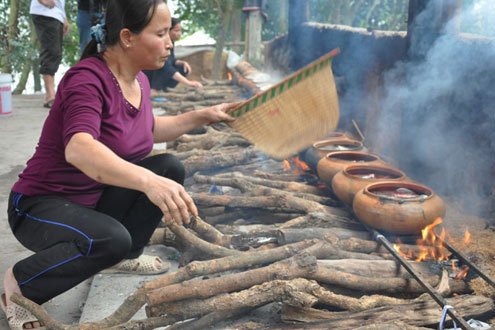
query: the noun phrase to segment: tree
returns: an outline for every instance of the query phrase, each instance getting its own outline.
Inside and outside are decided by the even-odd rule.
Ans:
[[[27,77],[30,71],[37,72],[36,65],[39,55],[35,36],[31,22],[31,18],[29,14],[30,0],[0,0],[0,71],[10,73],[14,75],[21,74],[20,80],[18,85],[15,89],[15,93],[22,93],[25,87]],[[77,62],[79,58],[79,44],[77,28],[75,21],[75,16],[77,12],[75,1],[66,0],[66,12],[70,23],[71,21],[71,30],[70,34],[64,37],[64,56],[62,62],[65,65],[71,66]],[[39,80],[39,77],[35,77],[35,81]]]

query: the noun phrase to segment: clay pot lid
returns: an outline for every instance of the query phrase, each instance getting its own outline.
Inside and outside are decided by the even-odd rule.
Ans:
[[[359,161],[371,162],[374,161],[379,161],[382,159],[377,155],[375,155],[370,153],[355,151],[334,151],[327,154],[326,154],[325,158],[331,159],[331,160],[344,162]]]
[[[400,202],[423,202],[428,199],[432,198],[434,194],[433,190],[426,186],[406,181],[381,181],[383,182],[372,183],[365,187],[363,193],[374,198],[383,199]],[[392,192],[398,189],[403,189],[402,191]],[[384,192],[391,192],[390,196]],[[413,196],[415,193],[417,197]]]
[[[406,177],[405,173],[397,169],[387,166],[383,165],[369,164],[353,164],[346,165],[343,170],[344,175],[351,177],[358,177],[364,179],[381,179],[379,178],[370,178],[362,177],[362,175],[371,174],[382,174],[385,176],[382,180],[398,180],[403,179]]]

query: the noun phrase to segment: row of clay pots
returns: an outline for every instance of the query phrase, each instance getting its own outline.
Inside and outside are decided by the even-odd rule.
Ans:
[[[439,217],[443,216],[445,209],[443,201],[428,187],[411,182],[402,171],[390,167],[378,156],[370,153],[364,152],[365,148],[360,151],[339,151],[329,152],[317,159],[321,154],[316,155],[316,152],[325,152],[322,146],[335,145],[341,145],[345,140],[348,144],[350,139],[334,139],[317,141],[307,152],[305,156],[316,160],[316,170],[321,180],[326,184],[331,187],[335,195],[343,202],[352,206],[357,217],[364,223],[370,226],[381,230],[398,234],[416,234]]]

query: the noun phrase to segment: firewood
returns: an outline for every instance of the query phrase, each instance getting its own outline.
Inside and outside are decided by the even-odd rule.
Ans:
[[[189,227],[195,231],[200,237],[209,242],[215,244],[225,247],[231,246],[231,240],[230,236],[223,234],[215,228],[209,224],[205,222],[199,217],[194,217],[189,225]]]
[[[279,181],[294,182],[298,182],[303,181],[303,179],[300,174],[290,173],[291,172],[284,173],[280,173],[276,174],[272,173],[268,173],[260,170],[257,170],[252,173],[254,176],[270,180]]]
[[[406,279],[398,277],[383,277],[375,278],[356,275],[349,273],[323,267],[318,267],[317,271],[310,278],[319,282],[359,291],[364,292],[378,292],[395,294],[396,293],[422,293],[426,291],[415,279]],[[450,289],[450,293],[465,293],[470,291],[468,286],[463,280],[449,280],[448,286]],[[425,279],[432,286],[437,286],[440,282],[440,276],[430,276]]]
[[[370,238],[369,232],[365,231],[359,231],[342,228],[320,228],[314,227],[312,228],[283,228],[278,230],[277,235],[278,241],[280,245],[291,243],[304,240],[310,238],[314,238],[325,239],[329,235],[336,236],[340,239],[345,239],[355,237],[365,240]]]
[[[253,308],[240,308],[242,309],[233,310],[219,311],[210,313],[198,319],[191,320],[175,324],[167,328],[167,330],[202,330],[210,328],[216,324],[221,322],[248,314]]]
[[[182,226],[179,225],[172,221],[165,220],[168,228],[175,234],[177,238],[181,243],[181,248],[186,251],[193,250],[199,255],[203,258],[215,258],[241,254],[241,252],[236,250],[226,248],[222,246],[210,243],[201,239]]]
[[[166,313],[168,315],[181,315],[185,319],[195,317],[216,311],[260,306],[275,301],[282,301],[291,305],[298,306],[311,306],[317,302],[317,298],[310,294],[314,287],[319,285],[315,282],[302,279],[295,279],[290,281],[279,280],[275,280],[257,285],[249,289],[238,292],[225,295],[216,296],[205,300],[200,300],[192,299],[153,306],[146,306],[146,312],[148,317],[155,317]]]
[[[296,192],[310,194],[326,197],[330,196],[328,188],[324,187],[316,187],[293,181],[289,182],[285,181],[280,181],[262,178],[244,175],[239,172],[227,172],[229,173],[219,174],[215,177],[230,178],[239,177],[244,179],[251,183],[263,186],[279,189],[292,192]]]
[[[434,300],[429,299],[425,301],[418,301],[406,304],[389,306],[371,309],[357,313],[347,312],[330,312],[320,311],[316,317],[311,319],[304,309],[296,308],[284,308],[282,316],[283,320],[287,322],[311,322],[307,329],[323,328],[328,329],[356,329],[364,325],[369,325],[392,320],[395,322],[401,322],[413,326],[417,326],[436,327],[442,316],[442,310]],[[448,305],[453,306],[458,313],[465,319],[483,319],[484,315],[492,314],[495,312],[491,299],[485,297],[470,295],[463,295],[446,299]]]
[[[394,277],[411,278],[411,275],[397,262],[393,260],[363,260],[343,259],[344,258],[336,260],[318,260],[318,266],[331,270],[335,270],[370,278],[377,277],[385,278],[388,277]],[[409,263],[416,271],[425,276],[440,276],[442,273],[442,269],[435,264],[431,263],[410,261]]]
[[[284,212],[284,210],[277,210],[272,208],[260,209],[234,208],[233,210],[227,207],[225,213],[215,216],[205,216],[204,220],[213,225],[225,223],[231,223],[235,221],[240,219],[244,219],[252,223],[261,223],[265,224],[282,223],[289,220],[301,215],[301,213],[296,213],[297,211],[290,213]]]
[[[323,205],[332,206],[340,205],[340,202],[330,198],[316,195],[298,192],[290,192],[275,188],[272,188],[265,186],[258,185],[248,181],[244,177],[238,176],[226,178],[206,176],[196,173],[194,176],[194,180],[198,183],[219,185],[220,186],[229,186],[240,190],[244,195],[253,196],[283,195],[289,196],[319,203]]]
[[[298,217],[284,223],[279,226],[280,229],[289,228],[306,228],[311,227],[330,228],[337,227],[360,231],[364,229],[364,228],[360,222],[358,222],[351,218],[339,216],[331,214],[314,212],[308,214],[304,216]]]
[[[349,212],[343,209],[322,205],[316,202],[306,200],[288,195],[281,195],[257,197],[233,196],[221,195],[221,196],[202,193],[192,194],[191,195],[197,205],[210,207],[215,206],[243,207],[252,208],[263,208],[278,212],[285,212],[289,211],[294,213],[298,212],[305,214],[316,212],[331,214],[335,214],[341,216],[349,216]]]
[[[193,280],[171,285],[154,290],[147,293],[148,306],[152,309],[157,305],[186,299],[197,298],[207,298],[218,294],[242,290],[274,279],[292,279],[307,276],[316,270],[316,258],[308,253],[303,252],[295,256],[285,260],[277,262],[267,266],[239,273],[226,275],[217,278],[202,280]],[[159,316],[156,311],[147,316]],[[166,313],[177,314],[168,309]]]
[[[190,157],[183,161],[183,164],[186,170],[186,176],[192,175],[196,172],[202,170],[211,170],[213,169],[218,170],[235,165],[244,164],[250,161],[258,156],[258,152],[256,150],[248,148],[240,151],[236,153],[229,154],[224,156],[216,155],[212,157],[194,156]]]

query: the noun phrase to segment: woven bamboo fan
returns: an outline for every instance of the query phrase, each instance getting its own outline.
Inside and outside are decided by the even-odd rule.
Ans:
[[[336,128],[339,118],[339,109],[337,93],[331,65],[333,57],[338,54],[340,50],[336,49],[291,75],[282,82],[242,103],[230,113],[236,120],[228,123],[258,148],[272,157],[279,159],[284,159],[304,149]]]

